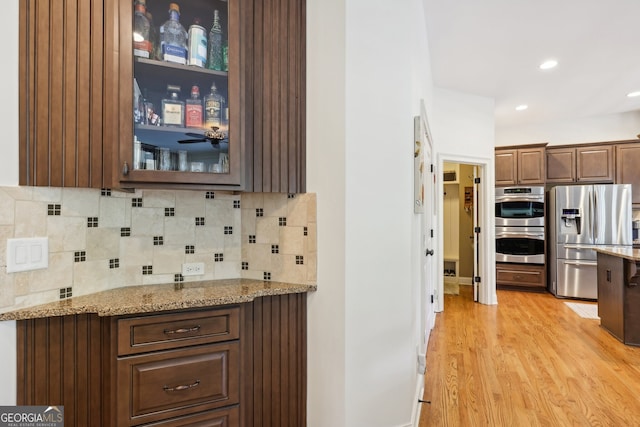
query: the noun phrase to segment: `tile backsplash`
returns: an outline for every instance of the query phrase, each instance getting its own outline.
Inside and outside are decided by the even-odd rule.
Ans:
[[[231,278],[247,278],[309,284],[316,284],[316,194],[245,193],[237,194],[222,191],[142,190],[130,193],[109,190],[39,187],[0,187],[0,312],[123,286]],[[49,266],[45,269],[13,273],[6,272],[6,239],[23,237],[49,237]],[[205,275],[182,277],[182,263],[202,262],[205,266]]]

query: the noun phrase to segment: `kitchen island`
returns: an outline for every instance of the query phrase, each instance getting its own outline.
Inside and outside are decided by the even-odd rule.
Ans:
[[[234,426],[252,426],[265,419],[282,426],[304,426],[306,422],[306,293],[316,290],[316,286],[244,279],[231,279],[156,285],[124,287],[0,314],[0,320],[16,320],[18,357],[17,405],[64,405],[65,426],[207,425]]]
[[[596,248],[597,256],[598,310],[598,314],[601,320],[601,326],[626,345],[640,346],[640,249],[634,249],[630,247],[608,247],[602,246]]]

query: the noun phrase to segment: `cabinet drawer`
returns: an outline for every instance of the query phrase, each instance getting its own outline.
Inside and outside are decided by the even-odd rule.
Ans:
[[[507,266],[501,266],[496,269],[496,284],[520,286],[525,286],[529,287],[534,286],[545,287],[546,285],[543,267],[539,269],[534,266],[530,269],[520,268],[514,268]]]
[[[165,351],[143,355],[137,355],[121,358],[117,362],[118,388],[118,424],[131,426],[190,414],[199,411],[208,410],[239,403],[239,341],[225,343],[204,345],[186,349]]]
[[[239,425],[239,409],[238,405],[233,407],[220,409],[172,419],[155,423],[147,424],[144,427],[219,427],[234,427]]]
[[[118,355],[124,355],[161,350],[187,346],[239,339],[239,308],[192,311],[172,314],[154,315],[118,319]]]

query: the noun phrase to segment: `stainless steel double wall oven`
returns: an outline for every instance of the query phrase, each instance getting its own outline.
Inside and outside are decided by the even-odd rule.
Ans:
[[[545,264],[545,191],[543,186],[533,186],[531,187],[508,187],[496,188],[495,203],[496,251],[496,261],[501,262],[534,264]]]

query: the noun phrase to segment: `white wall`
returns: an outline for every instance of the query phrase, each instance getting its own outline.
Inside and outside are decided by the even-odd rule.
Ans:
[[[513,127],[496,128],[496,146],[546,142],[553,145],[610,141],[636,139],[640,131],[640,110],[624,113],[562,121]]]
[[[309,426],[409,426],[417,381],[416,354],[418,327],[416,296],[419,276],[415,241],[419,242],[419,217],[413,213],[413,116],[419,114],[419,99],[427,96],[431,86],[427,56],[418,53],[427,46],[420,0],[385,1],[345,0],[308,0],[307,5],[308,26],[307,65],[307,189],[318,196],[318,292],[309,297],[309,377],[308,416]]]
[[[18,50],[18,22],[19,18],[18,5],[18,0],[5,0],[3,4],[3,13],[5,23],[0,28],[0,39],[7,41],[3,48],[4,63],[0,70],[0,93],[3,93],[4,102],[0,102],[0,136],[2,152],[0,159],[0,186],[13,186],[18,184],[18,119],[19,115],[18,104],[18,63],[19,59]],[[0,372],[0,405],[16,405],[16,327],[15,322],[0,322],[0,342],[4,348],[0,353],[0,364],[3,368]],[[0,265],[4,265],[4,260],[1,260]]]

